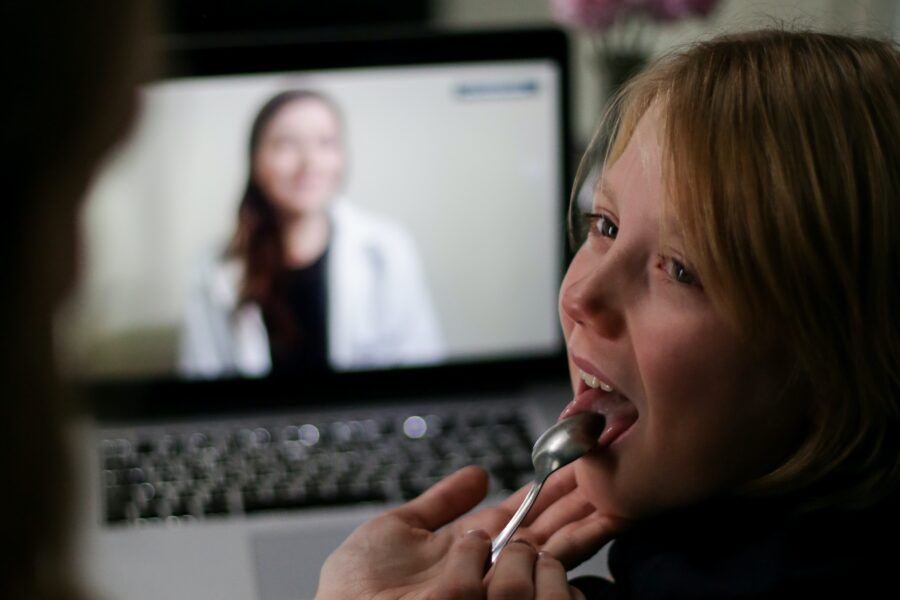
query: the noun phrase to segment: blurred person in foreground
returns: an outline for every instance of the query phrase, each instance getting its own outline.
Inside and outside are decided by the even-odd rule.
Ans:
[[[55,309],[76,280],[78,271],[78,228],[81,200],[98,165],[111,146],[127,132],[135,110],[135,85],[149,74],[152,61],[148,35],[154,17],[151,2],[132,0],[115,1],[86,0],[77,2],[5,2],[0,10],[0,22],[4,22],[2,79],[4,87],[0,129],[6,205],[3,218],[2,253],[5,258],[2,320],[2,399],[0,403],[0,477],[4,482],[0,505],[5,559],[0,564],[0,599],[49,599],[81,597],[76,577],[70,571],[72,507],[77,505],[64,427],[75,408],[59,382],[53,356],[52,321]]]

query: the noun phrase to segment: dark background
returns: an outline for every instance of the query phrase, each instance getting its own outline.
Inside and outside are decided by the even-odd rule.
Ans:
[[[167,34],[182,35],[315,30],[338,28],[373,29],[389,25],[425,25],[432,19],[434,12],[431,0],[164,0],[164,29]]]

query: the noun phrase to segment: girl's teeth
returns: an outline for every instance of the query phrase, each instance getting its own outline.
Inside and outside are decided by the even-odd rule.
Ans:
[[[601,389],[606,392],[612,392],[614,387],[600,380],[596,377],[583,371],[580,371],[580,375],[582,380],[590,387],[595,389],[599,387]]]

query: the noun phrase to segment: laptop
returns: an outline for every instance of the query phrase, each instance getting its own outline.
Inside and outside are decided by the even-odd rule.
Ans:
[[[335,39],[276,37],[168,41],[166,75],[142,88],[135,132],[108,160],[89,194],[83,224],[86,251],[80,288],[60,318],[60,342],[69,370],[91,400],[91,418],[80,431],[86,477],[81,558],[90,588],[112,598],[313,598],[323,560],[359,523],[415,495],[464,464],[479,463],[491,473],[491,501],[502,497],[531,478],[530,446],[570,398],[555,301],[566,261],[564,220],[568,192],[567,41],[559,30],[413,34]],[[277,247],[287,257],[297,240],[325,240],[312,259],[284,268],[265,267],[265,248]],[[291,238],[285,231],[294,226],[313,235]],[[310,215],[324,215],[317,239]],[[279,322],[275,297],[290,318]]]

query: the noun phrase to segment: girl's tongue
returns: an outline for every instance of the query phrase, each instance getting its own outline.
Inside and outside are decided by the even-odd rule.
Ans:
[[[574,400],[564,409],[559,418],[565,418],[583,412],[591,411],[603,414],[606,418],[606,426],[598,441],[598,446],[604,448],[609,446],[632,426],[638,420],[638,413],[634,405],[624,396],[615,391],[607,392],[597,388],[592,388],[582,384]]]

